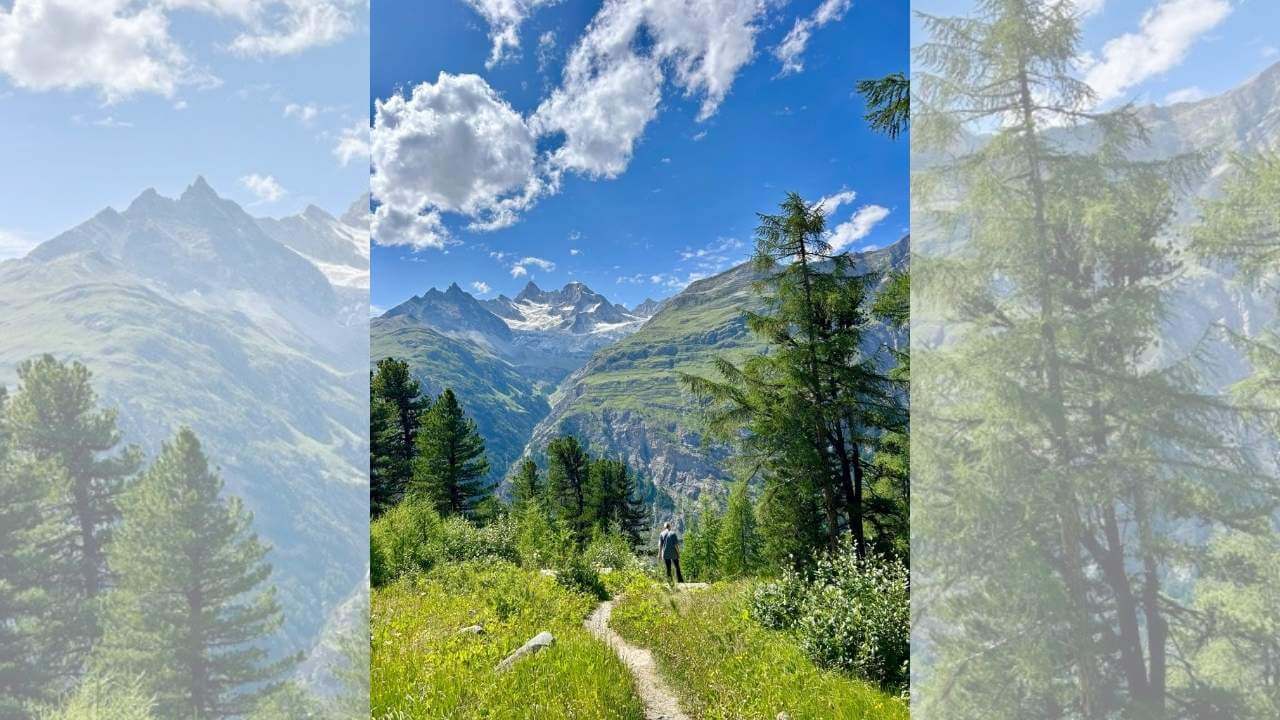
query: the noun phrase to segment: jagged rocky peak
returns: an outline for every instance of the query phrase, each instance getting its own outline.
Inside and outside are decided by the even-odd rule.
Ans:
[[[661,303],[651,298],[646,298],[643,302],[637,305],[631,312],[636,316],[648,318],[655,314],[661,308]]]
[[[344,224],[356,227],[364,228],[368,227],[369,221],[371,198],[370,193],[366,192],[354,201],[343,214],[340,219]]]

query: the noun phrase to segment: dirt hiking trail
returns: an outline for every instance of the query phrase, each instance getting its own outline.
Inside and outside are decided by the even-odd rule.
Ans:
[[[628,668],[636,680],[636,690],[645,707],[645,720],[692,720],[683,710],[676,695],[659,675],[653,657],[649,650],[631,645],[608,626],[615,600],[608,600],[601,603],[584,622],[585,627],[595,636],[605,642]],[[678,590],[707,587],[705,583],[682,583]]]

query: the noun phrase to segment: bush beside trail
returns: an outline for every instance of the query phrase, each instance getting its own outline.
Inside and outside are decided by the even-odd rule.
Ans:
[[[751,594],[750,613],[763,627],[790,632],[811,659],[820,666],[850,672],[896,692],[905,692],[909,681],[910,588],[908,569],[897,560],[871,556],[859,562],[851,545],[845,544],[838,553],[820,558],[812,569],[806,571],[786,570],[775,580],[761,584]]]

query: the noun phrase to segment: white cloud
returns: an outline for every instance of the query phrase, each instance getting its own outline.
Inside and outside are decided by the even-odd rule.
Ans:
[[[1143,15],[1138,32],[1128,33],[1112,39],[1103,46],[1100,59],[1086,58],[1085,63],[1085,80],[1094,90],[1100,103],[1115,99],[1143,81],[1163,73],[1181,63],[1192,44],[1201,36],[1216,26],[1232,12],[1229,0],[1161,0]]]
[[[572,256],[577,256],[581,254],[581,250],[576,248],[570,248],[568,253]]]
[[[0,229],[0,261],[8,259],[23,257],[40,243],[20,233]]]
[[[568,56],[560,85],[538,108],[529,122],[539,135],[564,134],[564,142],[550,157],[556,169],[571,170],[595,178],[616,178],[628,165],[636,142],[659,109],[664,81],[670,80],[689,97],[701,98],[698,120],[710,118],[725,98],[739,70],[751,59],[758,27],[756,23],[764,9],[764,0],[708,0],[704,2],[652,2],[648,0],[610,0],[602,6]]]
[[[1280,49],[1275,46],[1268,45],[1263,47],[1261,51],[1262,58],[1271,58],[1280,55]]]
[[[254,56],[292,54],[313,46],[335,42],[354,28],[354,9],[365,6],[363,0],[13,0],[7,9],[0,5],[0,73],[18,87],[35,91],[88,89],[95,91],[109,104],[143,93],[172,97],[179,86],[217,84],[219,80],[193,66],[182,46],[170,35],[170,14],[176,10],[188,10],[229,18],[241,28],[229,47],[236,52]]]
[[[439,211],[414,212],[405,212],[383,203],[374,211],[370,225],[371,236],[378,244],[390,246],[407,246],[416,250],[431,249],[444,249],[452,240],[442,221]]]
[[[187,101],[183,100],[178,100],[172,104],[175,111],[182,111],[187,109],[188,105]]]
[[[0,7],[0,71],[17,87],[39,91],[52,90],[94,89],[110,104],[140,93],[154,93],[171,97],[178,85],[189,79],[189,60],[169,35],[168,20],[162,9],[151,5],[138,6],[125,0],[15,0],[7,11]]]
[[[334,155],[342,166],[346,166],[355,160],[368,160],[370,155],[370,131],[368,123],[363,119],[358,119],[353,126],[343,129],[333,150]]]
[[[363,0],[193,0],[197,4],[217,5],[240,10],[229,13],[245,20],[249,29],[230,42],[230,49],[237,54],[256,57],[292,55],[313,47],[333,44],[348,35],[356,26],[354,11],[365,6]]]
[[[614,178],[625,170],[648,123],[656,116],[666,82],[701,100],[698,119],[708,119],[722,102],[739,70],[753,56],[755,35],[767,0],[713,0],[673,3],[650,0],[607,0],[569,53],[559,86],[527,117],[521,115],[479,75],[440,73],[436,81],[418,84],[407,97],[403,92],[376,103],[371,143],[373,196],[387,208],[384,230],[422,228],[406,221],[413,215],[432,215],[432,244],[449,239],[441,218],[448,212],[466,216],[471,230],[490,230],[508,226],[542,196],[557,193],[566,170],[594,178]],[[473,6],[483,14],[491,10],[504,18],[524,17],[533,5],[525,4],[503,10],[492,0],[473,0]],[[375,237],[378,242],[419,245],[426,234],[414,232],[415,240]],[[554,142],[539,153],[537,142],[548,138]]]
[[[313,104],[288,103],[285,107],[283,113],[285,118],[295,117],[305,124],[313,120],[319,113],[319,108]]]
[[[785,75],[803,71],[802,56],[814,30],[832,22],[840,20],[852,6],[852,0],[824,0],[813,14],[805,18],[798,18],[789,32],[773,51],[774,55],[782,64],[780,74]]]
[[[528,268],[532,266],[546,272],[554,271],[556,266],[555,263],[538,257],[524,257],[517,261],[511,266],[510,271],[511,277],[516,278],[528,275]]]
[[[1196,86],[1192,86],[1171,92],[1165,97],[1166,104],[1173,104],[1183,102],[1192,102],[1205,98],[1206,94],[1202,89]]]
[[[519,114],[478,75],[452,75],[441,71],[436,82],[418,84],[409,96],[398,93],[387,99],[377,101],[371,143],[373,170],[370,187],[376,200],[400,214],[455,212],[470,217],[472,229],[493,229],[514,223],[517,213],[530,205],[547,187],[535,171],[535,138]],[[380,242],[399,244],[394,238],[374,237]]]
[[[540,7],[554,4],[559,0],[465,0],[466,4],[483,17],[489,26],[489,37],[492,43],[490,55],[486,63],[486,68],[491,68],[515,56],[520,47],[519,30],[524,21]]]
[[[856,192],[851,190],[843,189],[841,191],[821,198],[815,204],[821,206],[825,217],[829,218],[833,217],[841,206],[852,202],[856,197]]]
[[[482,281],[473,281],[470,285],[475,292],[480,295],[485,295],[491,293],[491,287],[486,283]]]
[[[240,183],[257,197],[259,202],[270,203],[276,202],[288,193],[273,176],[253,173],[239,178]]]
[[[556,32],[549,30],[540,35],[538,42],[537,55],[538,72],[544,73],[553,61],[555,59],[557,43]]]
[[[889,209],[882,206],[872,204],[860,207],[850,219],[836,226],[827,240],[834,251],[844,250],[854,243],[868,236],[876,225],[887,217],[890,213]]]

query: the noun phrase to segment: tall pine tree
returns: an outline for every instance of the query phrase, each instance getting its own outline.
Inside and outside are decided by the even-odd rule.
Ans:
[[[0,386],[0,717],[26,718],[29,704],[51,701],[58,684],[46,639],[46,617],[51,614],[52,600],[48,581],[50,565],[59,561],[44,554],[43,550],[58,528],[47,520],[42,504],[49,490],[51,470],[20,456],[13,448],[6,418],[7,393]]]
[[[521,508],[533,502],[541,501],[545,494],[545,486],[540,477],[537,465],[532,459],[527,458],[522,460],[515,476],[512,481],[512,493],[516,506]]]
[[[422,396],[420,383],[412,376],[407,362],[393,358],[384,358],[378,362],[371,381],[371,507],[376,512],[381,512],[402,498],[412,478],[416,439],[421,415],[430,404],[430,399]]]
[[[282,623],[283,615],[270,582],[271,566],[265,561],[268,550],[252,530],[252,516],[237,497],[223,497],[223,480],[210,466],[194,433],[183,427],[121,500],[124,519],[107,550],[118,581],[104,602],[105,633],[95,658],[101,669],[141,678],[157,701],[157,714],[164,718],[230,718],[245,715],[261,697],[275,688],[273,681],[293,667],[298,657],[271,660],[263,646]]]
[[[549,504],[554,518],[566,523],[579,543],[584,543],[589,536],[590,520],[586,505],[590,470],[590,457],[574,436],[563,436],[550,442],[547,448],[548,468],[547,475]]]
[[[758,570],[760,563],[760,539],[746,481],[738,481],[731,487],[725,512],[720,521],[716,543],[716,553],[721,574],[727,577],[739,577],[748,575]]]
[[[472,515],[480,501],[492,492],[485,480],[489,470],[484,443],[476,428],[474,421],[466,417],[452,390],[446,388],[424,415],[416,440],[416,447],[410,491],[430,498],[441,515],[457,514]]]
[[[815,491],[820,498],[821,518],[793,514],[809,508],[808,502],[773,503],[772,512],[779,531],[799,535],[815,524],[824,528],[828,549],[835,550],[839,532],[852,532],[859,557],[866,554],[866,522],[870,507],[865,469],[888,416],[905,413],[900,394],[884,370],[891,360],[881,352],[868,352],[862,344],[873,323],[870,311],[875,273],[853,274],[853,259],[830,248],[822,206],[809,204],[792,192],[781,205],[781,214],[760,216],[754,265],[766,278],[757,285],[767,303],[764,313],[747,313],[747,326],[770,345],[770,353],[749,358],[740,368],[723,359],[717,362],[720,381],[682,374],[682,380],[693,393],[709,401],[710,430],[739,445],[747,462],[763,475],[767,497],[801,500]],[[772,486],[791,483],[800,486],[778,493]]]
[[[86,656],[102,632],[97,607],[101,594],[109,587],[110,579],[104,548],[120,515],[118,500],[142,461],[138,447],[122,445],[114,410],[100,409],[89,371],[81,362],[62,362],[48,354],[18,364],[18,386],[7,407],[7,428],[15,453],[38,466],[36,482],[45,486],[45,512],[57,528],[40,551],[48,560],[42,572],[51,590],[52,609],[43,632],[48,642],[48,662],[67,678],[81,673]]]

